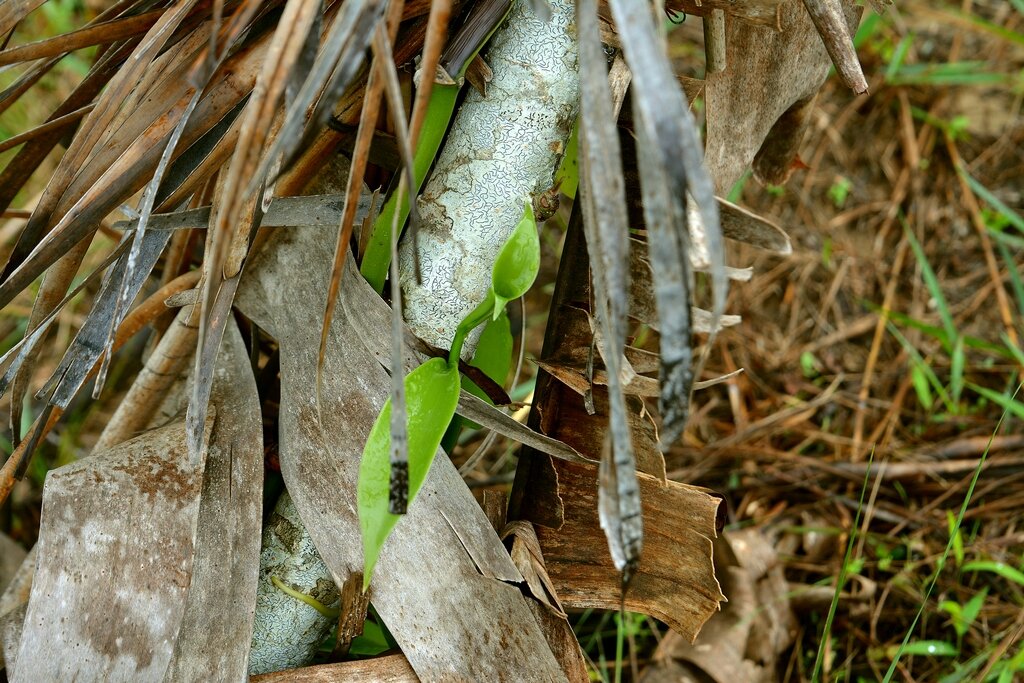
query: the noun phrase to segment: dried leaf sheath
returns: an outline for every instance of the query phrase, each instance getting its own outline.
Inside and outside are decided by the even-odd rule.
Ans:
[[[200,99],[207,82],[204,78],[203,87],[197,87],[173,129],[161,155],[152,179],[146,188],[140,201],[138,222],[131,249],[128,255],[126,270],[119,296],[115,305],[104,347],[104,354],[93,392],[94,398],[98,396],[105,382],[106,372],[113,355],[112,350],[116,331],[121,321],[127,313],[127,309],[137,292],[129,288],[136,270],[140,267],[140,255],[145,241],[147,224],[154,207],[161,182],[186,126]],[[164,247],[170,237],[162,240]],[[207,79],[213,74],[211,69],[207,74]]]
[[[117,40],[131,37],[152,26],[163,14],[165,10],[161,9],[140,14],[125,16],[105,22],[94,22],[85,28],[55,37],[23,45],[8,48],[0,52],[0,66],[49,57],[57,57],[69,52],[101,43],[110,43]]]
[[[659,403],[663,421],[661,439],[663,446],[675,442],[684,431],[693,376],[689,301],[690,295],[689,234],[685,209],[687,192],[695,199],[705,232],[711,273],[713,299],[711,328],[716,329],[724,308],[726,285],[723,244],[713,186],[704,168],[702,146],[680,85],[673,74],[663,49],[663,44],[646,5],[625,0],[609,0],[623,46],[624,53],[634,75],[632,89],[645,217],[650,236],[656,295],[662,328],[661,343],[661,375],[662,391]]]
[[[635,461],[620,373],[628,311],[629,237],[622,168],[614,110],[600,38],[596,5],[593,0],[578,0],[577,11],[581,73],[581,117],[580,140],[581,194],[586,235],[592,266],[595,312],[605,343],[604,356],[609,379],[611,449],[605,448],[601,461],[599,488],[599,514],[616,568],[623,572],[624,582],[628,581],[638,561],[642,546],[643,526]]]
[[[38,245],[26,245],[32,252],[0,286],[0,301],[7,302],[62,254],[92,231],[103,217],[144,185],[155,168],[165,139],[191,95],[185,80],[171,77],[160,81],[146,101],[127,113],[118,126],[118,135],[94,149],[89,157],[79,149],[88,133],[84,125],[95,125],[94,118],[101,109],[100,105],[88,116],[46,189],[23,235],[47,235]],[[189,147],[232,110],[251,87],[254,66],[259,56],[259,51],[250,49],[234,54],[198,107],[192,123],[186,127],[181,146]],[[191,53],[184,51],[166,53],[164,57],[178,59],[175,67],[187,65]]]
[[[657,144],[641,126],[637,129],[637,157],[643,180],[644,215],[650,242],[649,252],[660,328],[660,388],[659,406],[664,425],[661,439],[663,444],[670,444],[681,436],[688,415],[689,397],[693,380],[692,330],[690,302],[692,271],[687,253],[689,245],[686,236],[686,214],[682,201],[671,195],[657,169],[658,157],[651,147]],[[644,164],[651,164],[650,170],[644,170]]]
[[[340,289],[341,278],[348,254],[354,226],[356,210],[362,192],[364,176],[369,159],[370,148],[379,116],[384,82],[383,74],[375,65],[371,65],[365,89],[345,192],[343,213],[340,219],[341,229],[338,235],[327,293],[324,321],[321,332],[317,374],[317,402],[319,406],[322,386],[322,372],[327,343]]]
[[[337,11],[322,41],[319,56],[295,97],[286,110],[281,130],[265,152],[259,166],[249,180],[248,191],[253,192],[262,181],[273,182],[272,168],[277,165],[278,173],[288,168],[316,132],[320,130],[330,116],[333,107],[349,85],[363,63],[363,56],[369,46],[377,22],[381,19],[386,4],[381,0],[346,0]]]
[[[140,80],[145,79],[145,67],[156,58],[163,46],[194,6],[194,1],[178,3],[163,14],[132,54],[129,65],[119,71],[91,114],[87,118],[33,213],[6,268],[12,274],[0,288],[9,298],[19,291],[18,285],[11,283],[15,275],[22,274],[21,282],[25,283],[55,261],[59,264],[48,269],[41,291],[35,302],[29,323],[31,330],[50,312],[67,290],[78,269],[87,249],[91,231],[82,224],[73,232],[68,231],[62,248],[51,250],[46,258],[39,258],[30,273],[15,267],[20,256],[35,246],[25,239],[42,232],[49,226],[52,214],[62,216],[62,223],[82,205],[81,200],[69,207],[71,203],[58,195],[66,194],[64,180],[74,185],[73,173],[81,173],[80,165],[92,151],[90,143],[97,144],[110,134],[104,127],[124,116],[121,98]],[[31,358],[14,382],[12,397],[14,405],[11,416],[17,418],[34,362]],[[108,322],[111,338],[120,318]]]
[[[46,0],[10,0],[0,5],[0,36],[5,36],[14,29],[17,25],[25,16],[44,3]]]

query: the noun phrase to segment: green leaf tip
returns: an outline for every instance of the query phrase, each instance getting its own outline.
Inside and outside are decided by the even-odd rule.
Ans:
[[[408,449],[408,504],[412,505],[418,491],[425,479],[445,431],[454,414],[462,383],[457,368],[450,368],[442,358],[432,358],[411,372],[404,380],[406,396]],[[365,445],[360,465],[357,493],[357,505],[363,541],[364,555],[363,592],[367,590],[382,547],[401,516],[389,512],[389,492],[391,476],[390,449],[390,429],[391,403],[388,399],[375,422]]]
[[[493,320],[497,319],[508,302],[524,295],[532,285],[539,271],[540,257],[540,247],[536,222],[531,201],[525,201],[523,216],[501,249],[492,270],[492,289],[494,296]]]

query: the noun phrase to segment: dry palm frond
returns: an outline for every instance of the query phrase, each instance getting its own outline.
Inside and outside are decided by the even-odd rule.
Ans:
[[[322,385],[355,394],[358,381],[321,378],[328,361],[351,370],[358,358],[371,365],[377,382],[390,364],[395,445],[402,430],[403,290],[414,278],[391,258],[391,357],[328,347],[332,339],[358,340],[358,330],[332,330],[333,309],[351,325],[343,290],[357,275],[343,271],[366,181],[390,173],[398,197],[407,196],[415,229],[418,184],[413,161],[435,75],[446,68],[442,58],[450,24],[483,2],[390,0],[120,0],[82,29],[39,42],[2,47],[0,63],[23,71],[0,97],[0,112],[23,96],[69,52],[97,45],[91,70],[42,124],[2,144],[0,150],[21,146],[0,174],[0,208],[6,210],[52,152],[68,142],[3,267],[0,305],[7,305],[42,276],[23,346],[3,359],[3,389],[11,387],[15,424],[23,397],[35,388],[36,355],[76,281],[101,282],[91,310],[38,395],[47,407],[0,475],[0,501],[28,462],[32,448],[93,377],[98,395],[115,351],[141,319],[168,318],[166,311],[144,299],[151,276],[163,284],[162,293],[191,289],[187,320],[197,328],[167,330],[148,367],[156,376],[195,356],[185,434],[191,469],[204,461],[218,358],[225,334],[234,337],[233,308],[245,273],[260,248],[283,249],[288,241],[268,238],[271,216],[318,171],[343,138],[324,126],[333,115],[343,126],[357,124],[345,194],[328,213],[335,226],[333,264],[311,286],[287,288],[293,296],[326,288],[326,299],[301,310],[326,308],[319,339],[314,381],[319,406]],[[659,396],[663,445],[678,441],[685,427],[694,380],[691,339],[695,331],[716,331],[723,323],[726,277],[745,274],[724,268],[720,206],[726,235],[781,250],[789,241],[772,225],[718,200],[702,162],[703,151],[680,81],[673,75],[650,3],[633,0],[582,0],[577,4],[583,111],[580,124],[581,212],[589,249],[594,299],[585,320],[594,341],[583,392],[607,386],[609,447],[600,464],[599,510],[617,570],[635,570],[644,539],[640,489],[654,484],[636,475],[636,460],[664,472],[655,436],[637,447],[632,431],[639,419],[636,396]],[[631,300],[630,222],[617,123],[629,87],[638,154],[624,161],[639,166],[651,272],[644,314],[660,331],[661,356],[626,346]],[[600,456],[545,437],[464,397],[461,410],[493,428],[583,468]],[[132,408],[169,388],[171,380],[141,380],[112,422],[110,442],[147,427],[152,411]],[[308,444],[283,456],[286,478],[317,493],[314,469],[330,473],[333,462],[314,454],[319,426],[302,424]],[[320,500],[308,492],[292,492],[313,537],[340,543],[346,527],[310,512]],[[393,128],[396,168],[369,169],[374,143],[379,141],[384,95]],[[250,301],[246,314],[288,327],[279,333],[306,354],[312,347],[301,321],[262,311]],[[571,18],[572,3],[516,0],[513,13]],[[692,311],[693,272],[710,271],[713,297],[710,313]],[[423,72],[408,113],[399,69],[421,51]],[[12,0],[0,8],[0,35],[7,35],[39,2]],[[118,208],[131,217],[113,250],[95,237]],[[778,0],[746,3],[744,18],[764,27],[780,15]],[[622,52],[608,69],[600,19],[613,20]],[[576,114],[574,80],[558,123],[567,138]],[[564,149],[565,139],[542,145],[550,177]],[[274,271],[274,278],[309,278],[293,253],[289,272]],[[92,272],[82,272],[90,249],[110,252]],[[347,559],[324,553],[332,572],[341,577]],[[390,559],[385,582],[414,563]],[[702,229],[692,242],[688,201]],[[729,12],[732,2],[705,2],[712,10]],[[314,230],[322,221],[310,219],[288,225]],[[397,613],[401,606],[393,594],[380,603]],[[576,60],[575,43],[566,48],[566,63]],[[425,655],[412,651],[409,660],[420,667]],[[202,252],[201,268],[193,270],[193,252]],[[472,507],[471,497],[463,490],[458,504]],[[661,376],[638,378],[635,366]],[[491,2],[502,17],[510,4]],[[391,460],[401,466],[403,455],[399,445]],[[695,2],[669,3],[689,11]],[[391,231],[393,250],[402,225]],[[593,369],[597,350],[605,367]]]
[[[629,271],[629,230],[614,104],[602,56],[596,7],[592,0],[585,0],[577,5],[577,19],[580,35],[581,85],[581,127],[580,131],[581,193],[588,247],[591,254],[596,313],[606,346],[601,350],[608,369],[611,410],[611,449],[606,449],[601,461],[600,499],[601,525],[605,530],[616,566],[628,579],[639,559],[643,535],[639,491],[636,479],[636,463],[629,429],[620,371],[625,344]],[[621,106],[624,87],[618,99]]]
[[[102,389],[118,331],[137,297],[171,243],[179,272],[187,237],[149,228],[151,215],[203,204],[195,197],[212,192],[213,199],[200,282],[196,368],[188,416],[190,453],[199,455],[215,362],[241,273],[264,211],[277,190],[289,191],[316,163],[320,142],[310,145],[339,100],[364,102],[327,301],[327,318],[321,334],[321,364],[382,93],[386,91],[404,165],[411,175],[412,153],[455,2],[429,2],[429,18],[422,19],[425,3],[392,2],[387,20],[389,40],[381,37],[386,3],[376,0],[199,3],[195,0],[178,0],[163,7],[125,0],[102,13],[86,28],[36,43],[8,46],[0,54],[0,65],[35,60],[4,101],[14,101],[64,53],[97,44],[101,53],[88,76],[42,126],[16,141],[23,146],[3,174],[26,179],[73,125],[79,126],[11,252],[0,287],[0,303],[8,303],[39,276],[45,274],[29,323],[34,343],[25,346],[12,373],[15,423],[35,367],[33,352],[81,267],[97,229],[107,215],[142,190],[131,231],[125,233],[91,313],[39,396],[63,411],[98,367],[95,395]],[[685,112],[685,102],[658,46],[651,15],[611,3],[631,65],[642,74],[634,84],[634,99],[643,127],[641,153],[652,153],[656,136],[688,141],[688,145],[649,157],[653,174],[644,187],[661,187],[663,199],[676,191],[675,227],[664,238],[685,239],[685,215],[678,200],[690,189],[704,212],[713,262],[717,260],[714,206],[701,183],[691,128],[680,127],[675,112]],[[627,285],[625,205],[619,198],[614,219],[605,222],[606,209],[594,210],[595,273],[603,284],[599,289],[605,357],[615,386],[619,374],[614,368],[624,343]],[[689,362],[688,271],[684,268],[677,316],[662,310],[660,320],[681,346],[664,341],[663,358],[679,356],[663,372],[663,403],[669,440],[680,432],[691,383],[675,381]],[[424,46],[425,86],[418,89],[408,127],[388,44],[404,34],[404,54]],[[619,505],[639,509],[628,436],[619,428],[615,446]],[[604,104],[597,113],[584,113],[584,150],[608,150],[615,116]],[[589,71],[601,59],[595,6],[588,15],[593,29],[583,61],[589,82],[600,89],[604,70]],[[621,162],[615,162],[603,181],[587,180],[585,197],[603,197]],[[368,83],[352,88],[372,39],[376,52]],[[8,5],[0,20],[13,27],[33,5]],[[622,555],[633,563],[638,553],[641,533],[637,529],[625,544],[636,546]],[[0,190],[0,202],[8,206],[21,184]],[[615,403],[613,424],[624,425],[625,407]],[[605,165],[596,157],[583,165],[592,171]],[[402,18],[412,19],[411,31],[401,33]],[[666,253],[686,254],[685,241]],[[660,277],[673,266],[655,262]],[[630,517],[623,507],[614,517]]]

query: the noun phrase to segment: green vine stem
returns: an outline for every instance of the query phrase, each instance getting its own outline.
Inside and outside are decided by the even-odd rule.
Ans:
[[[274,586],[283,592],[296,599],[312,607],[325,616],[332,619],[337,619],[340,613],[339,609],[329,608],[314,598],[302,592],[292,588],[276,576],[271,575],[270,579]]]
[[[457,368],[462,349],[466,339],[472,330],[489,319],[495,306],[495,297],[493,289],[488,291],[485,298],[457,327],[448,357],[448,367]]]

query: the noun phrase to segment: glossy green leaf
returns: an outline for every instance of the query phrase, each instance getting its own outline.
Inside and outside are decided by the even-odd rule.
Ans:
[[[555,177],[555,185],[561,193],[575,200],[578,188],[579,180],[578,151],[579,122],[573,128],[571,136],[566,146],[566,150],[561,163]]]
[[[508,302],[525,294],[533,283],[539,270],[540,258],[540,247],[535,218],[531,204],[528,200],[525,204],[523,216],[513,232],[503,246],[492,269],[492,288],[495,300],[494,305],[493,320],[497,318]]]
[[[383,630],[375,621],[365,620],[363,626],[363,632],[354,638],[348,651],[349,656],[374,657],[385,653],[392,648]]]
[[[513,341],[507,310],[496,319],[488,321],[478,342],[475,353],[470,365],[479,369],[488,377],[500,385],[504,385],[512,363]],[[470,393],[492,404],[487,394],[468,378],[464,378],[464,388]],[[470,429],[479,429],[480,425],[468,420],[463,424]]]
[[[409,480],[409,505],[413,504],[415,497],[425,478],[439,446],[442,437],[454,414],[460,390],[460,377],[457,369],[450,369],[442,358],[432,358],[411,372],[404,380],[407,415]],[[360,467],[357,502],[364,547],[364,591],[368,586],[381,549],[400,516],[388,512],[390,472],[390,427],[391,405],[388,400],[375,422],[364,449]]]
[[[476,350],[470,365],[479,369],[491,379],[500,384],[505,384],[511,365],[513,346],[510,321],[506,311],[502,311],[500,315],[493,319],[488,321],[477,344]]]

